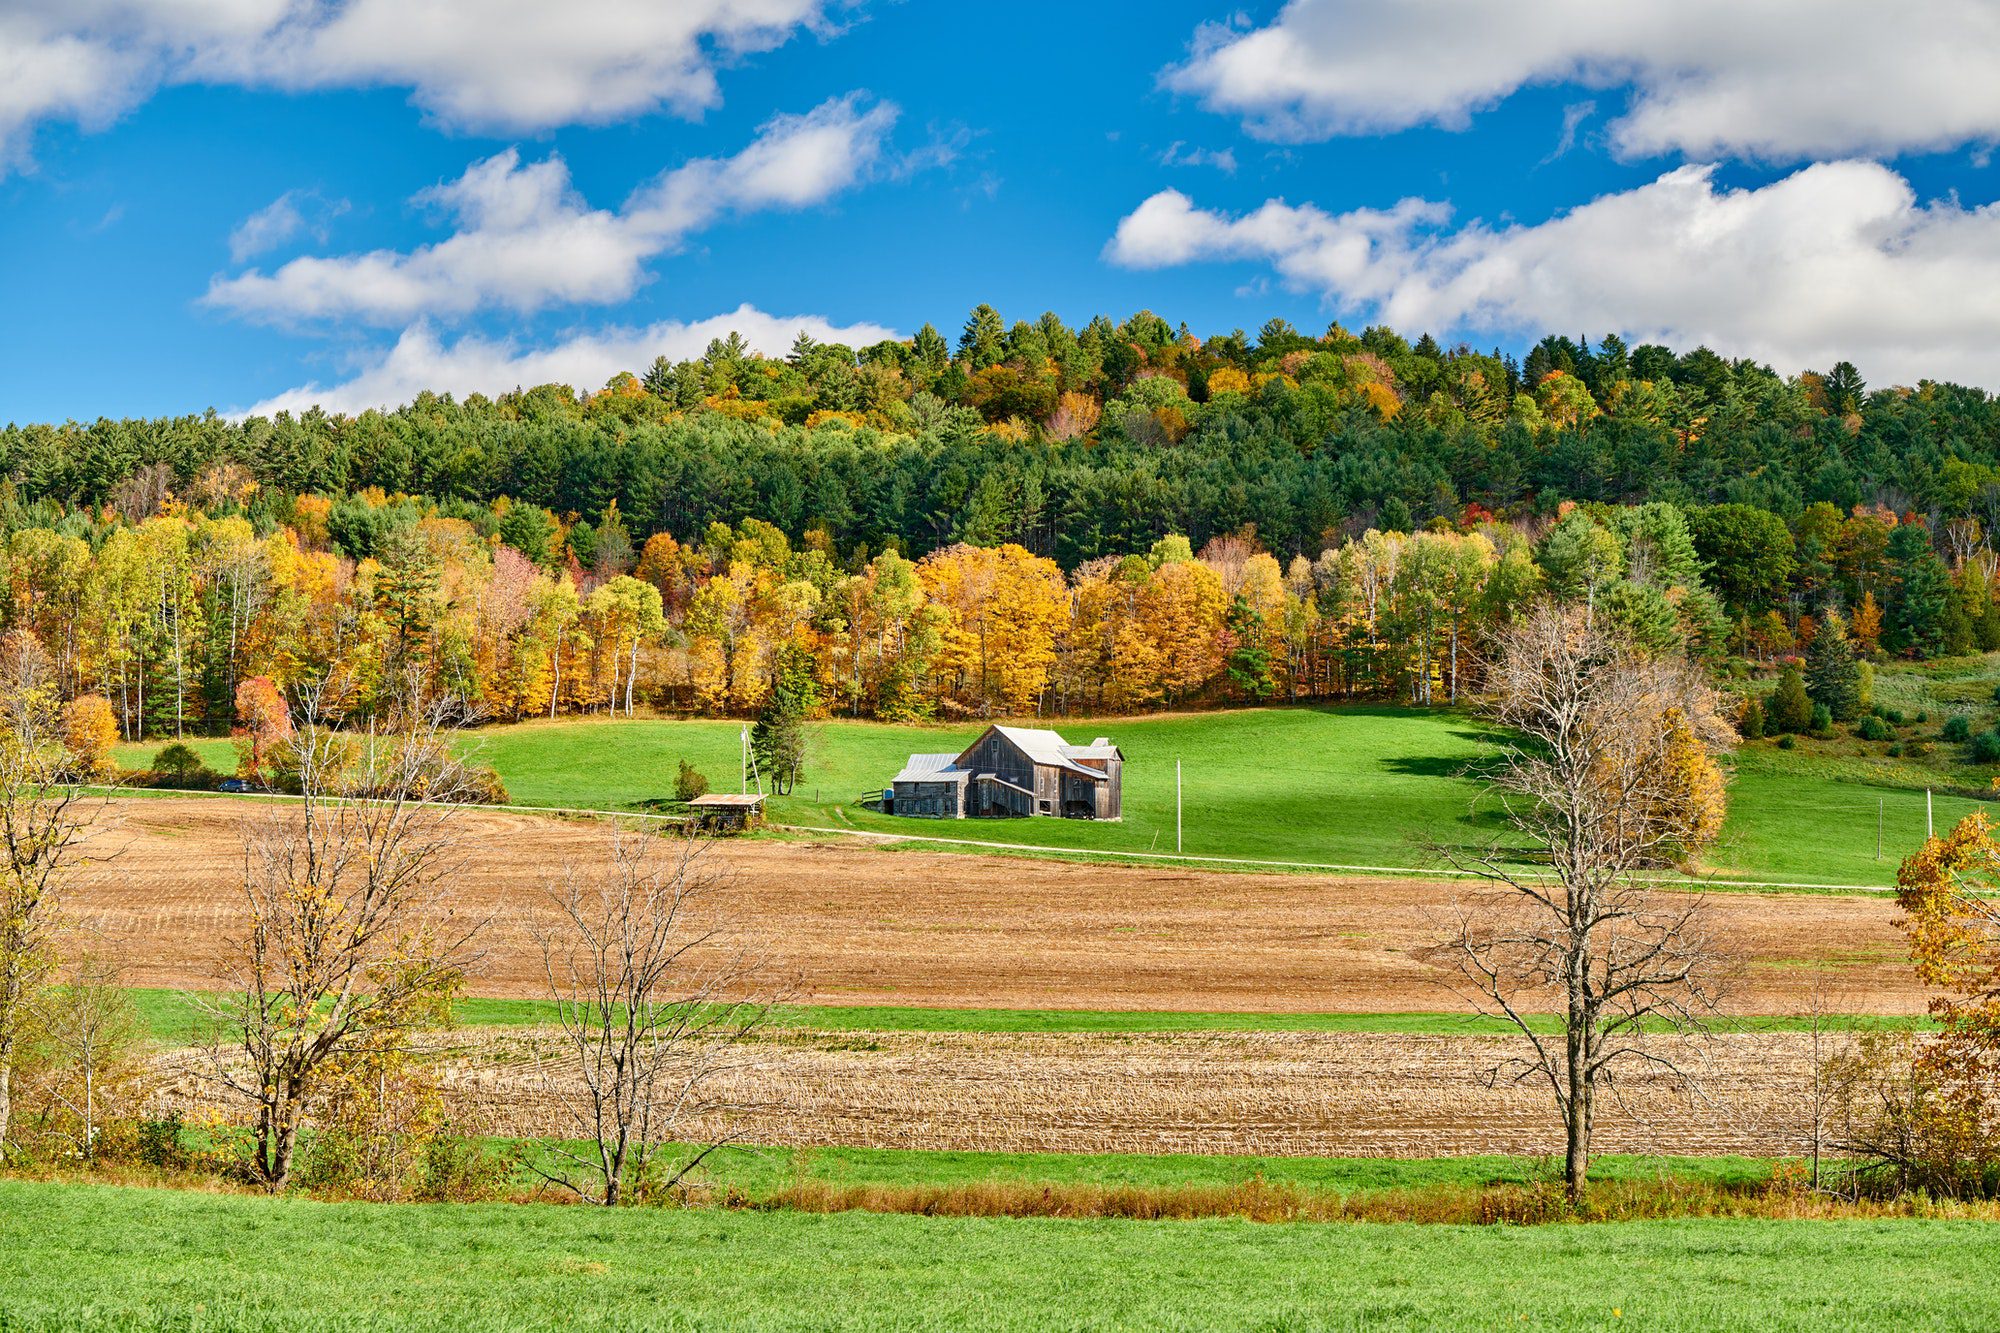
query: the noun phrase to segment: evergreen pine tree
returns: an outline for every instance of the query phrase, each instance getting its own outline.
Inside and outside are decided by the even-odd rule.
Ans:
[[[1807,693],[1812,703],[1826,708],[1834,721],[1852,721],[1860,713],[1860,677],[1857,661],[1843,618],[1830,609],[1825,615],[1808,651],[1805,675]]]
[[[789,645],[780,652],[772,688],[752,730],[751,749],[760,771],[768,777],[776,794],[789,796],[803,775],[807,760],[806,718],[818,707],[819,693],[810,655],[796,645]]]
[[[1898,585],[1889,613],[1884,645],[1893,651],[1924,657],[1936,656],[1945,650],[1952,627],[1949,623],[1957,602],[1947,569],[1933,549],[1927,532],[1918,524],[1900,524],[1889,537],[1886,553],[1899,575]]]
[[[1265,645],[1265,626],[1263,618],[1240,594],[1232,603],[1225,622],[1236,644],[1224,661],[1227,673],[1244,697],[1253,701],[1263,701],[1275,691],[1276,685],[1272,672],[1270,651]]]
[[[1803,731],[1811,724],[1813,706],[1807,694],[1803,675],[1796,665],[1786,667],[1765,711],[1766,729],[1769,734],[1781,735]]]

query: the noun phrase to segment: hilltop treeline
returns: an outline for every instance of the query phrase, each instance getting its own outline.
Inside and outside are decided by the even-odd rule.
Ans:
[[[2000,644],[1988,533],[2000,512],[2000,407],[1982,391],[1941,384],[1870,391],[1849,364],[1791,378],[1707,352],[1548,338],[1522,362],[1375,329],[1307,336],[1282,323],[1201,341],[1149,314],[1072,330],[1051,316],[1010,327],[981,306],[953,345],[927,325],[912,341],[855,349],[801,340],[780,360],[719,339],[700,360],[649,366],[587,394],[547,385],[494,398],[427,396],[390,413],[13,425],[0,432],[10,629],[34,633],[66,690],[110,697],[127,733],[227,725],[241,681],[342,670],[361,704],[398,665],[418,663],[500,716],[650,703],[716,711],[752,711],[787,670],[819,709],[888,716],[1138,708],[1203,699],[1390,695],[1432,701],[1461,689],[1486,630],[1541,587],[1591,600],[1653,640],[1764,659],[1800,650],[1828,609],[1839,609],[1862,651],[1924,656]]]

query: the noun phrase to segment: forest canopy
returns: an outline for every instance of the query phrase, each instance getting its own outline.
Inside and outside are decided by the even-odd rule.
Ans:
[[[1709,351],[1550,336],[1517,360],[1383,329],[1302,333],[1283,321],[1202,340],[1149,313],[1072,329],[1052,315],[1011,325],[981,305],[952,341],[927,324],[912,339],[856,349],[799,338],[784,358],[758,356],[733,334],[690,362],[655,361],[589,392],[547,384],[488,399],[427,394],[390,412],[13,424],[0,431],[0,509],[10,594],[4,624],[49,652],[66,692],[111,698],[125,734],[229,726],[242,680],[293,681],[342,666],[359,681],[416,661],[499,716],[648,704],[754,712],[783,671],[812,682],[814,708],[891,716],[1134,708],[1191,700],[1387,695],[1429,702],[1457,695],[1485,632],[1542,588],[1601,607],[1646,641],[1770,662],[1805,649],[1833,611],[1860,653],[1924,656],[2000,645],[1990,534],[2000,519],[2000,404],[1981,390],[1931,382],[1871,390],[1848,363],[1790,377]]]

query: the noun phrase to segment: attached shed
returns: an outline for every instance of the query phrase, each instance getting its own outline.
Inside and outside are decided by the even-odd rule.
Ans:
[[[888,813],[924,817],[959,818],[963,816],[969,773],[956,766],[957,756],[953,754],[912,754],[906,766],[893,778]]]
[[[914,754],[890,787],[888,813],[938,818],[1053,817],[1121,820],[1123,752],[1102,736],[1085,746],[1070,745],[1055,731],[993,725],[961,754]]]
[[[755,827],[763,822],[765,813],[765,796],[756,793],[742,794],[721,793],[698,796],[687,802],[694,814],[695,826],[701,831],[727,835],[742,832]]]

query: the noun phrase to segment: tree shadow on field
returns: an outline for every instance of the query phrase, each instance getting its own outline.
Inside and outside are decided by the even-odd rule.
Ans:
[[[1385,771],[1404,776],[1449,779],[1461,779],[1483,786],[1490,784],[1498,772],[1505,757],[1497,751],[1472,758],[1437,756],[1408,756],[1384,759],[1381,766]]]

